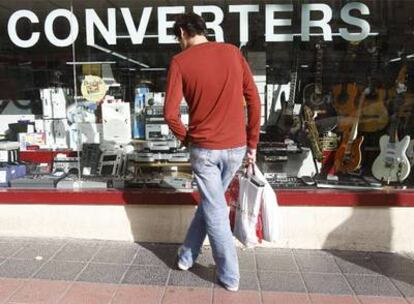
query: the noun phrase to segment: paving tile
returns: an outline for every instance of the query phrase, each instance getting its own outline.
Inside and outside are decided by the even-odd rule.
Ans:
[[[122,285],[119,286],[113,299],[111,304],[126,304],[137,303],[138,298],[140,303],[151,304],[159,304],[165,288],[158,287],[146,286]]]
[[[172,270],[169,278],[168,285],[175,286],[203,287],[211,287],[213,283],[214,279],[214,270],[210,268],[207,268],[197,264],[188,271]]]
[[[299,272],[293,257],[293,255],[279,255],[257,254],[256,257],[258,269],[260,271],[280,271],[295,272]]]
[[[136,246],[120,245],[118,246],[114,246],[102,247],[97,254],[93,258],[92,262],[103,263],[126,264],[131,264],[137,252],[138,248]]]
[[[304,284],[299,274],[300,273],[276,272],[259,272],[258,274],[261,290],[269,291],[292,292],[306,292]]]
[[[13,258],[32,259],[39,257],[40,257],[44,260],[47,260],[59,250],[62,246],[61,244],[34,243],[26,246],[15,254],[14,253]]]
[[[371,258],[371,256],[370,252],[364,251],[360,251],[344,250],[340,250],[331,249],[327,250],[324,250],[322,251],[332,256],[339,257],[345,257],[364,258],[366,257]]]
[[[89,263],[77,279],[77,281],[93,282],[100,283],[115,283],[113,284],[119,283],[122,277],[128,269],[128,265],[105,264],[93,263]]]
[[[414,272],[414,261],[404,256],[395,254],[377,253],[373,253],[372,255],[375,262],[377,264],[384,274],[391,275],[396,275],[394,274],[403,275],[412,275]]]
[[[381,270],[371,258],[369,255],[363,256],[358,256],[351,255],[347,256],[336,257],[335,260],[339,267],[343,273],[354,274],[367,274],[376,275],[381,274]]]
[[[240,276],[239,289],[242,290],[255,290],[255,291],[259,290],[259,283],[258,279],[257,274],[258,273],[254,272],[240,271]]]
[[[146,266],[131,266],[126,273],[122,283],[131,284],[139,284],[164,286],[166,284],[168,276],[170,270],[166,267]]]
[[[258,291],[260,288],[259,280],[258,279],[257,274],[258,273],[254,272],[241,271],[240,274],[239,290],[249,290]],[[223,286],[219,283],[215,277],[214,288],[223,288]]]
[[[117,285],[109,284],[99,284],[93,283],[79,282],[75,282],[70,288],[65,295],[58,304],[109,304],[111,300],[117,289]]]
[[[214,289],[213,292],[213,304],[259,304],[261,303],[260,294],[259,292],[253,291],[246,291],[230,292],[223,289]]]
[[[251,271],[256,271],[256,264],[255,255],[254,251],[251,250],[247,251],[241,251],[239,249],[237,253],[238,255],[239,266],[240,270]]]
[[[410,304],[414,304],[414,297],[409,297],[411,298],[407,298],[407,300]]]
[[[277,292],[262,292],[262,296],[263,304],[310,304],[310,302],[307,295],[302,293],[297,293]]]
[[[102,247],[107,243],[107,240],[88,239],[68,239],[67,245],[83,246]]]
[[[408,276],[396,275],[391,278],[393,282],[405,297],[414,297],[414,276]]]
[[[403,298],[393,297],[383,297],[363,296],[359,296],[358,299],[360,300],[361,304],[407,304],[407,303]]]
[[[401,296],[400,292],[393,286],[389,279],[383,276],[359,275],[345,275],[348,281],[357,295],[382,296],[397,296],[395,297]]]
[[[38,279],[62,280],[70,281],[74,280],[84,267],[85,267],[86,263],[79,262],[75,262],[57,261],[52,260],[46,264],[38,271],[34,277]]]
[[[163,299],[161,304],[178,304],[176,303],[185,304],[210,304],[212,296],[212,290],[205,288],[198,288],[190,287],[186,288],[180,287],[173,287],[169,286],[166,291]]]
[[[310,296],[312,304],[358,304],[358,302],[353,296],[339,295],[310,294],[309,296]]]
[[[20,260],[8,259],[4,263],[0,265],[0,277],[15,278],[28,278],[32,276],[44,263],[44,261],[32,260]]]
[[[325,273],[327,274],[313,273],[304,273],[303,277],[308,290],[311,293],[329,294],[342,295],[351,295],[353,291],[349,288],[345,279],[342,275],[338,274],[331,274]]]
[[[330,256],[322,254],[321,255],[317,254],[295,254],[296,260],[299,267],[300,271],[305,272],[328,273],[339,273],[341,272],[339,268],[335,262],[334,258]]]
[[[198,257],[195,263],[205,267],[212,268],[212,269],[216,268],[215,262],[213,257],[212,254],[211,250],[203,250],[203,251]]]
[[[0,243],[0,257],[5,258],[11,256],[23,248],[25,247],[21,244],[5,243]]]
[[[133,262],[134,265],[142,265],[161,266],[174,267],[176,261],[178,248],[174,247],[165,245],[143,245],[144,248],[138,250],[136,257]]]
[[[40,280],[27,280],[23,285],[8,301],[8,303],[56,303],[62,297],[64,293],[69,287],[72,283],[60,281]]]
[[[292,249],[288,248],[270,248],[262,247],[258,247],[254,249],[254,250],[256,254],[284,254],[291,255],[292,253]]]
[[[75,261],[86,262],[90,260],[93,256],[99,249],[99,246],[89,245],[89,246],[78,244],[69,243],[53,258],[54,260]]]
[[[19,279],[12,279],[0,278],[0,303],[2,303],[7,299],[18,289],[23,285],[24,281]]]
[[[292,253],[296,256],[300,255],[301,256],[318,256],[323,257],[332,256],[332,255],[331,251],[325,250],[304,249],[292,249]]]

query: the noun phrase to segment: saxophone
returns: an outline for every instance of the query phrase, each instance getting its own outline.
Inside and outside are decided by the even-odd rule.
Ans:
[[[304,105],[304,123],[307,134],[307,136],[310,142],[310,147],[314,156],[316,160],[321,161],[323,160],[323,156],[321,144],[319,138],[319,133],[316,125],[314,119],[314,114],[310,107],[306,105]]]

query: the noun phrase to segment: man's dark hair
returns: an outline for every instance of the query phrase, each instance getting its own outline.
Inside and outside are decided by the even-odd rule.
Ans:
[[[196,35],[206,35],[207,31],[206,25],[204,19],[200,16],[194,13],[186,13],[178,15],[175,19],[175,23],[173,28],[174,34],[178,39],[181,38],[181,33],[180,28],[182,28],[190,37],[194,37]]]

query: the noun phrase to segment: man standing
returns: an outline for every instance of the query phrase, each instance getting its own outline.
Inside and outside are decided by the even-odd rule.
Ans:
[[[207,234],[208,235],[217,269],[217,278],[220,284],[228,290],[237,292],[239,284],[239,269],[237,255],[229,222],[225,191],[246,156],[249,163],[254,163],[260,127],[260,99],[249,66],[239,50],[233,45],[208,41],[205,35],[207,30],[203,18],[193,13],[178,15],[174,27],[174,33],[183,51],[171,59],[168,76],[164,114],[166,120],[171,130],[182,143],[190,148],[190,156],[192,167],[201,197],[201,201],[189,228],[184,242],[178,253],[178,269],[186,270],[193,266]],[[189,122],[188,129],[181,123],[179,105],[184,96],[189,108]],[[248,123],[246,127],[245,114],[245,104],[247,108]]]

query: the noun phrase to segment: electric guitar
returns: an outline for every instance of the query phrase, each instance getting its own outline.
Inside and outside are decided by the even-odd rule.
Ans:
[[[353,123],[351,129],[346,130],[343,134],[341,142],[335,154],[335,168],[336,172],[343,173],[350,173],[355,171],[360,168],[362,158],[361,147],[364,137],[362,136],[358,136],[358,127],[362,108],[366,97],[369,93],[369,88],[365,88],[360,94],[358,101],[357,109],[353,117]]]
[[[406,84],[407,66],[404,64],[399,73],[396,83],[396,94],[393,100],[394,102],[394,113],[390,126],[389,135],[383,135],[380,139],[380,154],[375,160],[372,166],[372,173],[375,178],[388,184],[392,182],[402,182],[410,175],[411,166],[407,154],[407,150],[410,144],[410,136],[406,135],[400,142],[398,139],[398,128],[400,119],[399,115],[401,111],[401,107],[404,102],[404,96],[407,89]]]
[[[279,118],[277,124],[277,128],[280,135],[287,137],[293,136],[301,129],[301,122],[299,116],[294,113],[295,102],[298,79],[297,64],[297,58],[294,67],[294,72],[291,73],[291,77],[289,97],[287,100],[284,92],[281,96],[281,109]]]
[[[379,143],[381,152],[372,165],[372,173],[375,178],[388,184],[391,182],[402,182],[410,175],[410,163],[406,154],[408,148],[410,144],[410,136],[406,135],[401,141],[398,141],[397,129],[398,127],[398,120],[395,116],[392,120],[390,128],[390,135],[383,135],[380,139],[380,143]]]

